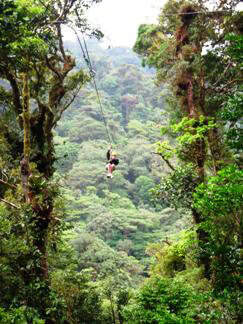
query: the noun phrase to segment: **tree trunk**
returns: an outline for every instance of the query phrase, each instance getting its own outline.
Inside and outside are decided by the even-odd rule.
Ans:
[[[21,167],[21,168],[22,190],[25,197],[25,202],[29,204],[30,202],[29,181],[30,171],[29,167],[30,149],[31,144],[30,143],[30,97],[29,88],[28,73],[24,73],[23,76],[23,92],[22,90],[23,103],[22,107],[23,107],[22,117],[23,121],[24,140],[24,144],[23,147],[24,147],[23,158],[20,163]]]
[[[112,316],[113,324],[116,324],[116,320],[114,308],[112,297],[113,296],[110,296],[110,300],[111,312]]]
[[[48,273],[47,248],[48,229],[51,219],[51,215],[53,208],[53,198],[48,186],[44,190],[39,184],[42,180],[47,181],[52,164],[52,160],[48,162],[46,158],[45,167],[45,173],[41,172],[35,181],[39,182],[33,185],[33,180],[31,177],[30,165],[31,155],[31,129],[30,106],[30,95],[28,73],[23,73],[23,89],[22,93],[23,101],[23,111],[22,115],[23,123],[24,140],[23,147],[23,157],[20,163],[21,169],[22,189],[26,204],[31,207],[32,213],[32,217],[30,221],[30,230],[34,252],[31,256],[31,258],[34,262],[32,267],[25,272],[24,277],[26,284],[39,279],[43,286],[39,289],[45,292],[40,291],[40,296],[44,296],[43,301],[41,297],[37,301],[34,297],[29,300],[30,306],[36,307],[36,303],[39,304],[39,309],[42,310],[42,315],[46,319],[46,323],[53,323],[53,321],[46,316],[46,310],[49,306],[50,303],[46,293],[49,288]],[[42,161],[45,156],[44,144],[42,149],[39,153],[42,157]],[[40,139],[46,145],[46,141],[45,137]],[[52,137],[48,144],[52,143]],[[37,198],[41,196],[41,199]]]
[[[208,242],[208,233],[199,226],[196,231],[198,240],[199,254],[199,265],[203,265],[204,267],[204,274],[207,279],[210,279],[210,260],[208,255],[204,253],[205,249],[205,244],[209,243]],[[192,208],[192,213],[194,222],[196,225],[200,225],[202,221],[201,216],[195,208]]]
[[[214,174],[216,175],[219,170],[220,170],[220,166],[222,163],[223,156],[222,155],[222,149],[221,140],[218,129],[216,127],[208,131],[208,140],[211,153],[211,156],[213,164]]]

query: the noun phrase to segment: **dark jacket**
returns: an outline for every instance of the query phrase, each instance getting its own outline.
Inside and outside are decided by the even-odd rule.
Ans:
[[[111,153],[112,155],[110,148],[107,152],[107,159],[109,162],[110,163],[116,165],[120,164],[119,163],[119,159],[115,158],[111,158]]]

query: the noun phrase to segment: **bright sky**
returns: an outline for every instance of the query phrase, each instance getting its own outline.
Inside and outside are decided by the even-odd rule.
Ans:
[[[145,23],[155,23],[159,14],[160,9],[167,0],[104,0],[100,3],[94,4],[88,13],[89,21],[92,26],[101,30],[106,35],[103,39],[104,45],[113,47],[118,46],[125,46],[132,47],[135,42],[139,25]],[[64,27],[64,38],[74,40],[75,37],[70,29]]]
[[[161,8],[168,0],[104,0],[100,3],[96,4],[95,3],[88,13],[89,20],[92,26],[100,29],[105,35],[103,41],[105,46],[125,46],[132,47],[135,42],[139,25],[145,23],[156,23]],[[64,34],[66,39],[73,39],[72,31],[64,29]],[[216,0],[208,0],[209,10],[213,10]],[[243,7],[243,4],[240,4],[237,9],[242,11]]]
[[[114,46],[133,46],[135,42],[139,25],[143,23],[151,23],[156,22],[160,9],[167,0],[103,0],[101,3],[94,5],[89,14],[90,21],[101,29],[104,34],[109,45]]]

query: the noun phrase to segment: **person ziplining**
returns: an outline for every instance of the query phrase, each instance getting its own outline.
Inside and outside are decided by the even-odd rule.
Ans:
[[[119,159],[117,158],[117,154],[116,152],[112,152],[111,146],[111,142],[112,142],[104,112],[103,107],[100,96],[95,77],[95,71],[94,71],[90,57],[85,39],[83,33],[82,34],[83,42],[84,46],[83,46],[78,34],[76,30],[71,26],[67,26],[69,27],[73,30],[76,35],[79,45],[83,55],[84,60],[88,68],[91,79],[93,82],[94,88],[97,96],[98,102],[98,103],[103,120],[108,140],[110,144],[110,147],[107,152],[107,157],[108,163],[106,166],[106,170],[108,171],[107,176],[107,178],[113,178],[112,173],[116,168],[116,167],[119,163]],[[200,13],[204,14],[204,12],[196,12],[192,12],[180,13],[180,15],[191,15],[200,14]],[[81,20],[78,14],[77,9],[76,11],[76,15],[79,22],[81,23]],[[229,12],[227,11],[212,11],[208,13],[225,12]],[[168,14],[168,16],[173,15],[175,14]]]
[[[119,159],[117,157],[117,153],[113,151],[112,150],[112,146],[111,142],[112,142],[104,112],[103,107],[100,96],[95,77],[95,71],[94,71],[90,57],[84,35],[82,35],[83,42],[84,46],[83,46],[78,34],[76,30],[72,27],[70,27],[75,33],[81,50],[83,55],[84,60],[88,68],[91,79],[93,81],[93,85],[97,96],[98,102],[98,103],[103,120],[107,136],[107,138],[110,144],[110,148],[108,150],[106,155],[108,162],[106,165],[107,174],[107,178],[112,178],[113,176],[112,174],[116,167],[119,163]],[[78,14],[76,11],[76,13],[78,20],[80,19]]]
[[[107,152],[107,156],[108,164],[106,166],[106,170],[108,171],[107,176],[107,178],[112,178],[113,176],[112,174],[114,170],[115,172],[116,167],[119,163],[119,159],[117,157],[117,153],[111,150],[113,149],[110,147]]]

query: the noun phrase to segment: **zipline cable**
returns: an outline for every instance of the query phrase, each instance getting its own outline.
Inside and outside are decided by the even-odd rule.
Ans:
[[[98,102],[105,127],[106,132],[110,146],[112,145],[112,142],[108,127],[102,103],[99,92],[97,84],[95,77],[95,72],[93,69],[92,63],[90,57],[88,50],[88,49],[83,33],[82,34],[83,41],[84,43],[84,48],[83,46],[79,36],[77,32],[74,27],[68,26],[71,27],[74,32],[76,36],[83,55],[83,57],[87,66],[89,70],[90,75],[93,82],[94,88],[97,96]],[[77,16],[79,19],[78,15]]]
[[[111,144],[111,136],[110,136],[108,127],[104,112],[103,107],[100,96],[95,77],[95,73],[93,69],[92,63],[90,57],[87,46],[84,36],[85,35],[82,35],[84,44],[87,57],[88,63],[89,61],[90,73],[91,77],[93,81],[94,86],[97,96],[100,108],[100,109],[103,119],[105,125],[106,131],[109,140],[110,146]]]
[[[91,78],[92,78],[94,86],[97,96],[101,112],[105,126],[106,132],[109,140],[110,146],[112,141],[110,136],[108,127],[104,112],[97,85],[95,77],[95,73],[93,69],[92,63],[90,57],[87,46],[84,36],[83,32],[82,35],[83,41],[85,49],[85,51],[79,37],[78,33],[74,30],[83,54],[83,56],[89,70]],[[232,11],[227,10],[223,10],[219,11],[201,12],[192,12],[177,14],[180,15],[190,15],[204,13],[202,14],[211,13],[232,13]],[[76,13],[78,20],[80,20],[77,11]],[[174,15],[176,14],[169,14],[165,16],[169,16]]]
[[[203,14],[208,14],[219,13],[228,14],[226,13],[230,14],[234,12],[236,13],[241,11],[225,10],[216,11],[218,10],[215,11],[201,11],[193,12],[195,11],[183,13],[164,14],[166,15],[164,16],[179,16],[186,15]]]
[[[85,39],[83,34],[82,32],[82,36],[84,45],[84,48],[82,44],[79,36],[76,30],[76,29],[69,25],[69,26],[74,32],[76,36],[83,55],[83,57],[89,70],[90,75],[93,82],[93,83],[98,100],[98,102],[103,120],[110,145],[112,144],[112,142],[107,123],[105,116],[104,111],[99,92],[97,84],[95,77],[95,72],[93,69],[92,63],[90,57]],[[219,11],[211,11],[205,12],[201,11],[195,12],[180,13],[174,14],[165,14],[165,16],[192,15],[197,14],[201,14],[222,13],[229,13],[236,12],[238,11],[221,10]],[[77,17],[80,22],[80,19],[78,13],[76,12]]]

